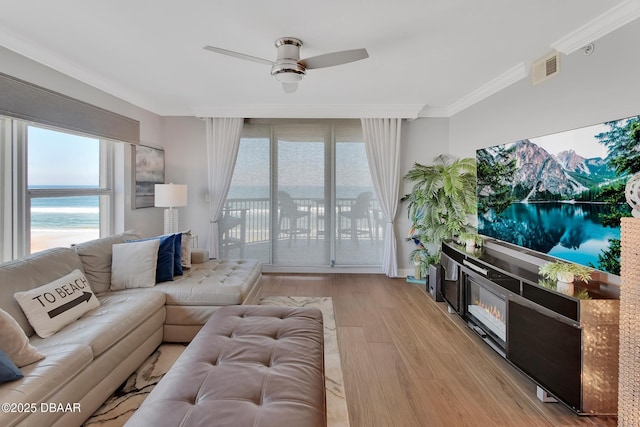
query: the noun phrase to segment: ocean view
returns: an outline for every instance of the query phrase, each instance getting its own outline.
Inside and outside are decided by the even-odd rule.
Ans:
[[[31,253],[54,247],[67,247],[74,244],[94,239],[99,237],[99,196],[73,196],[69,197],[44,197],[31,199]]]
[[[88,229],[99,228],[99,196],[77,196],[73,197],[54,197],[31,199],[31,229]]]

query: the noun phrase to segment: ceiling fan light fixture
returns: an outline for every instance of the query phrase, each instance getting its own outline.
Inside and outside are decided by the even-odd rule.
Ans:
[[[286,93],[290,93],[295,92],[298,83],[304,78],[307,70],[330,67],[360,60],[365,59],[369,57],[368,53],[365,48],[339,51],[315,56],[303,59],[300,59],[300,50],[303,44],[301,40],[293,37],[283,37],[276,40],[275,45],[278,52],[277,58],[274,62],[261,58],[213,46],[205,46],[204,49],[212,52],[260,63],[265,63],[271,66],[271,74],[278,82],[282,83],[284,89]]]
[[[304,76],[306,75],[306,71],[304,67],[297,63],[283,63],[279,64],[274,64],[272,68],[271,73],[274,78],[280,82],[285,83],[295,83],[301,81]]]

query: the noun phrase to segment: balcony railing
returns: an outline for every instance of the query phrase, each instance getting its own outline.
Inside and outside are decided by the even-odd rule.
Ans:
[[[248,244],[270,242],[272,226],[271,211],[271,200],[266,198],[243,198],[241,199],[227,199],[220,231],[222,243],[228,242]],[[309,233],[309,237],[315,239],[326,239],[325,224],[328,219],[325,214],[324,199],[302,198],[294,198],[293,200],[298,210],[309,213],[299,220],[299,227]],[[350,211],[356,202],[356,198],[341,198],[336,200],[336,220],[340,226],[336,229],[347,233],[352,227],[350,219],[339,213]],[[383,240],[382,227],[383,223],[377,200],[373,199],[367,213],[372,229],[370,239]],[[276,217],[276,226],[282,226],[284,231],[290,227],[289,223],[282,224]],[[278,238],[284,238],[280,232]]]

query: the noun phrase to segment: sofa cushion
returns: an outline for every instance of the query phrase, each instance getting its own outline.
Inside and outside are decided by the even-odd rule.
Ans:
[[[30,342],[42,352],[53,346],[72,344],[85,344],[90,346],[95,358],[125,337],[160,310],[164,310],[165,297],[163,293],[150,290],[139,293],[130,293],[116,292],[99,296],[100,306],[86,314],[75,322],[67,326],[54,335],[46,339],[33,337]]]
[[[173,281],[156,284],[154,289],[166,293],[167,305],[185,305],[200,306],[223,305],[241,305],[248,294],[261,275],[262,265],[258,260],[211,260],[202,264],[194,264],[183,276],[175,277]]]
[[[20,367],[33,363],[40,360],[45,357],[37,349],[30,344],[28,338],[18,323],[7,313],[0,308],[0,347],[15,364]]]
[[[0,268],[0,307],[16,320],[27,336],[33,335],[34,331],[24,313],[14,297],[15,293],[29,290],[51,282],[70,273],[74,270],[83,268],[80,258],[76,252],[69,248],[56,248],[43,251],[15,260],[2,264]]]
[[[49,337],[65,326],[73,322],[92,309],[98,307],[100,303],[94,294],[85,276],[80,270],[76,270],[48,284],[23,292],[19,292],[14,295],[37,334],[43,338]]]
[[[23,375],[16,365],[12,361],[1,348],[0,350],[0,383],[12,381],[19,379],[23,377]]]
[[[156,275],[157,263],[160,240],[156,239],[151,240],[133,241],[128,243],[114,244],[112,249],[113,253],[111,281],[111,290],[121,290],[130,288],[151,287],[155,285],[156,281]]]
[[[141,238],[142,236],[130,230],[123,233],[82,243],[73,246],[80,258],[83,266],[83,270],[90,283],[92,288],[97,295],[110,291],[111,277],[112,247],[113,244],[123,243],[127,240],[133,240]]]
[[[65,345],[63,346],[55,346],[42,350],[46,357],[40,361],[22,368],[23,378],[3,385],[0,389],[0,402],[7,403],[37,404],[37,410],[41,410],[39,402],[47,402],[73,378],[90,364],[93,359],[91,348],[85,345]],[[0,414],[0,425],[14,425],[17,419],[25,418],[29,413],[9,412]],[[68,402],[55,402],[59,404]]]

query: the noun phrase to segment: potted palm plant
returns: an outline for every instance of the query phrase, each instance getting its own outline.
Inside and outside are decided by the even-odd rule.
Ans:
[[[424,258],[426,262],[437,261],[442,241],[450,239],[463,233],[475,233],[475,228],[469,224],[470,217],[476,215],[476,162],[474,158],[452,159],[446,155],[440,155],[434,159],[434,165],[423,165],[416,162],[412,169],[407,172],[403,179],[413,183],[411,191],[400,200],[408,203],[408,216],[412,223],[408,239],[414,241],[420,248],[435,247],[434,253]],[[412,254],[410,262],[415,258]]]

